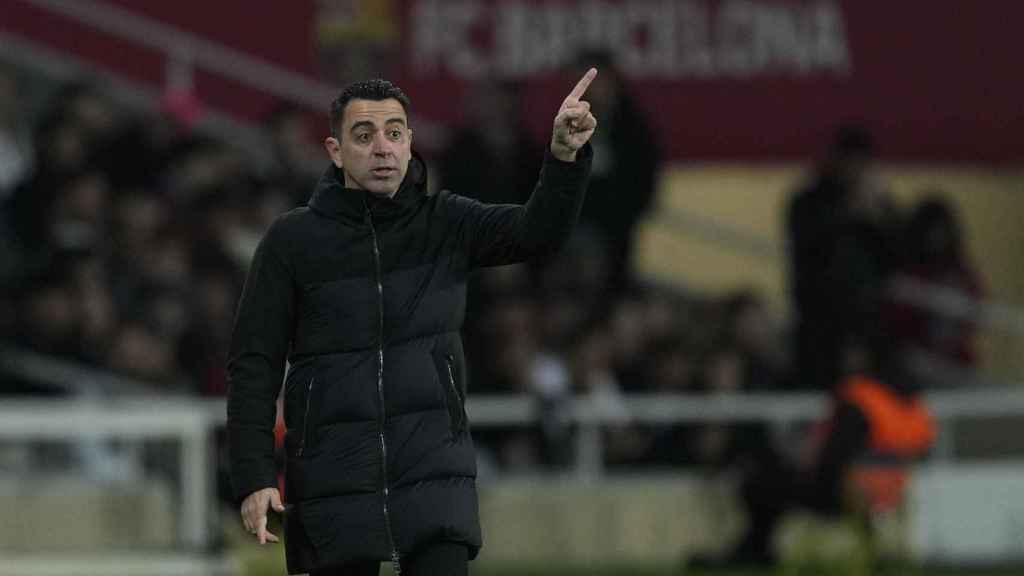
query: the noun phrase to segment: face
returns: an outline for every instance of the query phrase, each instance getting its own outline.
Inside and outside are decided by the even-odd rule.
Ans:
[[[333,162],[344,174],[346,187],[365,190],[378,195],[391,196],[397,191],[406,173],[411,156],[412,131],[408,126],[408,119],[400,102],[394,98],[381,101],[355,99],[346,104],[338,132],[338,138],[328,137],[325,141],[325,146]]]

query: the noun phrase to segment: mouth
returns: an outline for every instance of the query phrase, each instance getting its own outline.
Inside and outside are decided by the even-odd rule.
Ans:
[[[397,174],[397,169],[389,167],[379,167],[371,169],[371,173],[377,178],[389,178]]]

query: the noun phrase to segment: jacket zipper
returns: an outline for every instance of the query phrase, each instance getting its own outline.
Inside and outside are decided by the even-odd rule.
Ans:
[[[371,232],[375,265],[377,297],[378,301],[378,351],[377,388],[379,404],[378,434],[381,452],[382,492],[382,502],[386,533],[391,551],[390,558],[395,576],[401,576],[400,557],[394,540],[389,513],[389,484],[387,468],[387,448],[385,438],[385,430],[386,414],[383,382],[384,342],[384,315],[382,278],[380,253],[377,235],[370,210],[367,205],[366,216]]]
[[[309,413],[312,394],[315,379],[311,377],[308,387],[306,400],[305,404],[302,434],[300,441],[300,445],[297,454],[300,458],[303,454],[306,446],[309,422]]]
[[[464,418],[462,404],[462,397],[455,382],[452,365],[453,361],[451,355],[446,355],[446,368],[447,366],[449,384],[455,396],[457,404],[456,409],[457,409],[458,419],[456,423],[456,430],[461,431],[464,422]]]

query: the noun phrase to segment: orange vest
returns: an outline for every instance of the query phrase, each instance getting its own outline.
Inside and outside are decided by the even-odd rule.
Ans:
[[[908,479],[907,465],[926,454],[935,439],[935,426],[930,412],[920,399],[901,396],[876,380],[863,376],[853,376],[842,383],[839,393],[840,399],[858,407],[866,419],[869,431],[868,452],[853,465],[848,473],[848,478],[866,499],[873,512],[892,509],[902,501]]]

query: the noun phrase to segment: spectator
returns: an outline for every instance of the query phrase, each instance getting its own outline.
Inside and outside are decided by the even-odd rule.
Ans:
[[[653,393],[666,394],[693,393],[696,387],[698,364],[693,348],[684,334],[674,334],[653,342],[648,349],[647,356],[652,367],[646,379]],[[692,426],[678,423],[650,427],[650,443],[644,463],[659,467],[676,466],[685,466],[691,462],[688,447]]]
[[[169,391],[181,391],[181,375],[176,364],[176,347],[172,342],[162,338],[158,330],[148,325],[145,321],[132,319],[119,325],[117,332],[113,338],[106,364],[114,371],[140,380],[159,384]]]
[[[105,241],[106,219],[110,211],[110,201],[111,193],[108,179],[102,172],[95,170],[88,170],[68,177],[57,189],[54,201],[45,218],[44,245],[52,247],[58,250],[88,249],[102,245]]]
[[[795,361],[798,385],[805,388],[827,389],[837,380],[839,337],[835,330],[836,295],[833,289],[834,258],[849,208],[853,203],[849,198],[852,192],[862,187],[874,162],[875,150],[871,137],[862,127],[844,126],[837,130],[828,155],[820,166],[812,182],[795,193],[788,206],[786,228],[789,252],[789,284],[796,324]]]
[[[17,328],[15,343],[27,349],[37,352],[72,359],[81,359],[82,352],[79,337],[81,326],[81,320],[73,291],[65,275],[56,266],[50,269],[37,273],[23,285],[21,295],[19,299]]]
[[[736,471],[744,473],[748,469],[761,467],[765,461],[776,459],[767,428],[762,423],[734,422],[729,424],[721,423],[709,423],[696,426],[689,436],[688,452],[691,464],[716,472]],[[749,373],[747,359],[735,343],[725,340],[712,347],[703,360],[700,378],[697,385],[699,391],[709,395],[736,394],[750,391],[750,385],[746,378]]]
[[[109,145],[118,134],[118,130],[122,126],[121,119],[115,112],[112,104],[97,87],[85,81],[69,83],[59,91],[55,99],[61,111],[61,115],[64,119],[78,124],[85,130],[90,146],[96,149],[101,149]]]
[[[231,268],[241,271],[247,269],[254,253],[260,237],[258,233],[262,218],[263,202],[269,199],[253,184],[253,192],[245,191],[239,186],[226,182],[203,191],[185,207],[185,211],[197,214],[190,223],[190,231],[195,241],[190,246],[195,258],[215,257],[230,263]]]
[[[223,396],[227,391],[226,365],[230,336],[230,330],[240,285],[233,270],[225,265],[217,266],[212,263],[207,268],[198,270],[195,277],[194,310],[195,318],[182,338],[178,361],[201,395],[213,397]]]
[[[163,187],[169,198],[178,209],[186,209],[202,199],[204,195],[225,190],[244,182],[244,167],[241,157],[224,143],[208,136],[192,135],[178,141],[168,153],[169,157],[163,176]]]
[[[773,320],[762,298],[756,292],[744,290],[728,295],[723,303],[725,317],[727,338],[734,343],[744,360],[745,371],[744,380],[748,389],[755,391],[767,391],[788,387],[791,378],[789,364],[778,337],[779,327]]]
[[[529,197],[540,169],[543,147],[533,141],[527,130],[521,107],[521,87],[516,83],[485,80],[472,87],[472,93],[467,100],[466,117],[440,155],[441,187],[486,203],[523,204]]]
[[[770,544],[773,531],[784,513],[796,507],[802,507],[826,516],[848,515],[869,520],[872,513],[891,508],[901,503],[906,482],[906,467],[927,454],[935,435],[931,414],[918,397],[916,383],[904,372],[885,341],[860,334],[844,337],[841,347],[841,381],[837,386],[829,416],[808,439],[805,461],[793,463],[763,459],[760,466],[749,471],[742,482],[741,495],[748,514],[748,529],[738,546],[722,561],[759,564],[773,563],[774,557]]]
[[[974,300],[980,300],[984,294],[979,275],[966,256],[960,225],[952,207],[936,194],[921,203],[911,215],[902,244],[904,249],[896,274],[896,282],[913,282],[951,291]],[[909,348],[961,366],[975,366],[977,359],[974,340],[975,326],[972,317],[958,317],[949,311],[940,311],[901,299],[889,298],[886,305],[886,330],[895,337],[901,347]]]
[[[861,185],[851,190],[846,198],[845,217],[839,226],[835,249],[826,272],[830,293],[831,316],[833,320],[832,335],[855,333],[872,340],[883,337],[881,322],[883,293],[896,263],[896,245],[898,226],[898,216],[888,193],[865,180]]]
[[[567,243],[556,256],[544,265],[539,277],[539,293],[546,295],[539,304],[542,308],[539,321],[543,348],[550,350],[565,350],[573,343],[572,338],[577,335],[580,327],[585,320],[610,304],[610,296],[607,292],[608,273],[610,265],[605,244],[599,236],[584,231],[573,234]]]
[[[487,344],[483,347],[470,348],[493,360],[485,365],[474,362],[473,382],[478,388],[498,393],[532,395],[538,399],[543,409],[560,402],[568,391],[567,380],[564,376],[564,369],[558,359],[542,351],[537,328],[537,307],[533,301],[523,297],[508,295],[494,303],[494,308],[485,317],[484,330],[479,334]],[[474,437],[480,439],[478,444],[488,447],[497,454],[498,463],[505,471],[516,472],[543,467],[559,467],[566,464],[567,460],[556,437],[560,431],[552,427],[546,412],[538,429],[504,428],[474,432]]]
[[[110,281],[110,274],[105,261],[99,252],[94,251],[78,255],[64,266],[70,273],[70,287],[79,310],[81,346],[83,358],[100,365],[119,321],[118,312]]]
[[[281,188],[286,194],[292,207],[306,205],[322,169],[320,161],[322,152],[308,124],[309,118],[301,109],[286,103],[281,103],[271,112],[265,123],[269,130],[272,148],[272,162],[267,175],[270,181]]]
[[[592,108],[601,119],[601,127],[595,134],[595,158],[586,200],[581,217],[581,226],[588,227],[599,235],[608,246],[609,284],[613,292],[621,292],[633,281],[633,249],[637,225],[649,209],[654,198],[660,155],[658,144],[647,121],[630,95],[622,75],[615,67],[610,54],[603,52],[587,52],[579,55],[577,61],[582,69],[594,63],[603,71],[590,88],[588,95]]]
[[[652,375],[648,372],[657,372],[659,364],[657,360],[651,360],[652,335],[648,324],[646,295],[635,289],[623,295],[611,308],[610,328],[612,332],[613,360],[613,367],[616,377],[622,385],[624,391],[635,392],[658,387],[658,383],[652,380]]]
[[[4,66],[0,66],[0,205],[4,202],[17,183],[27,176],[32,168],[31,140],[28,128],[23,122],[24,115],[20,114],[19,87],[14,71]]]
[[[609,422],[603,430],[604,446],[603,462],[591,459],[596,455],[581,453],[575,453],[574,458],[585,467],[604,464],[615,466],[632,464],[639,460],[648,447],[646,439],[633,420],[620,385],[613,370],[614,357],[612,335],[603,311],[599,311],[580,326],[571,341],[566,357],[572,389],[576,397],[584,399]]]
[[[37,248],[49,240],[46,236],[48,229],[46,222],[49,210],[55,201],[57,187],[65,182],[70,176],[84,171],[89,160],[88,156],[89,144],[86,130],[79,123],[65,118],[56,111],[51,111],[38,127],[34,140],[36,147],[35,170],[30,176],[17,185],[7,200],[4,210],[8,227],[16,244],[22,252]]]

